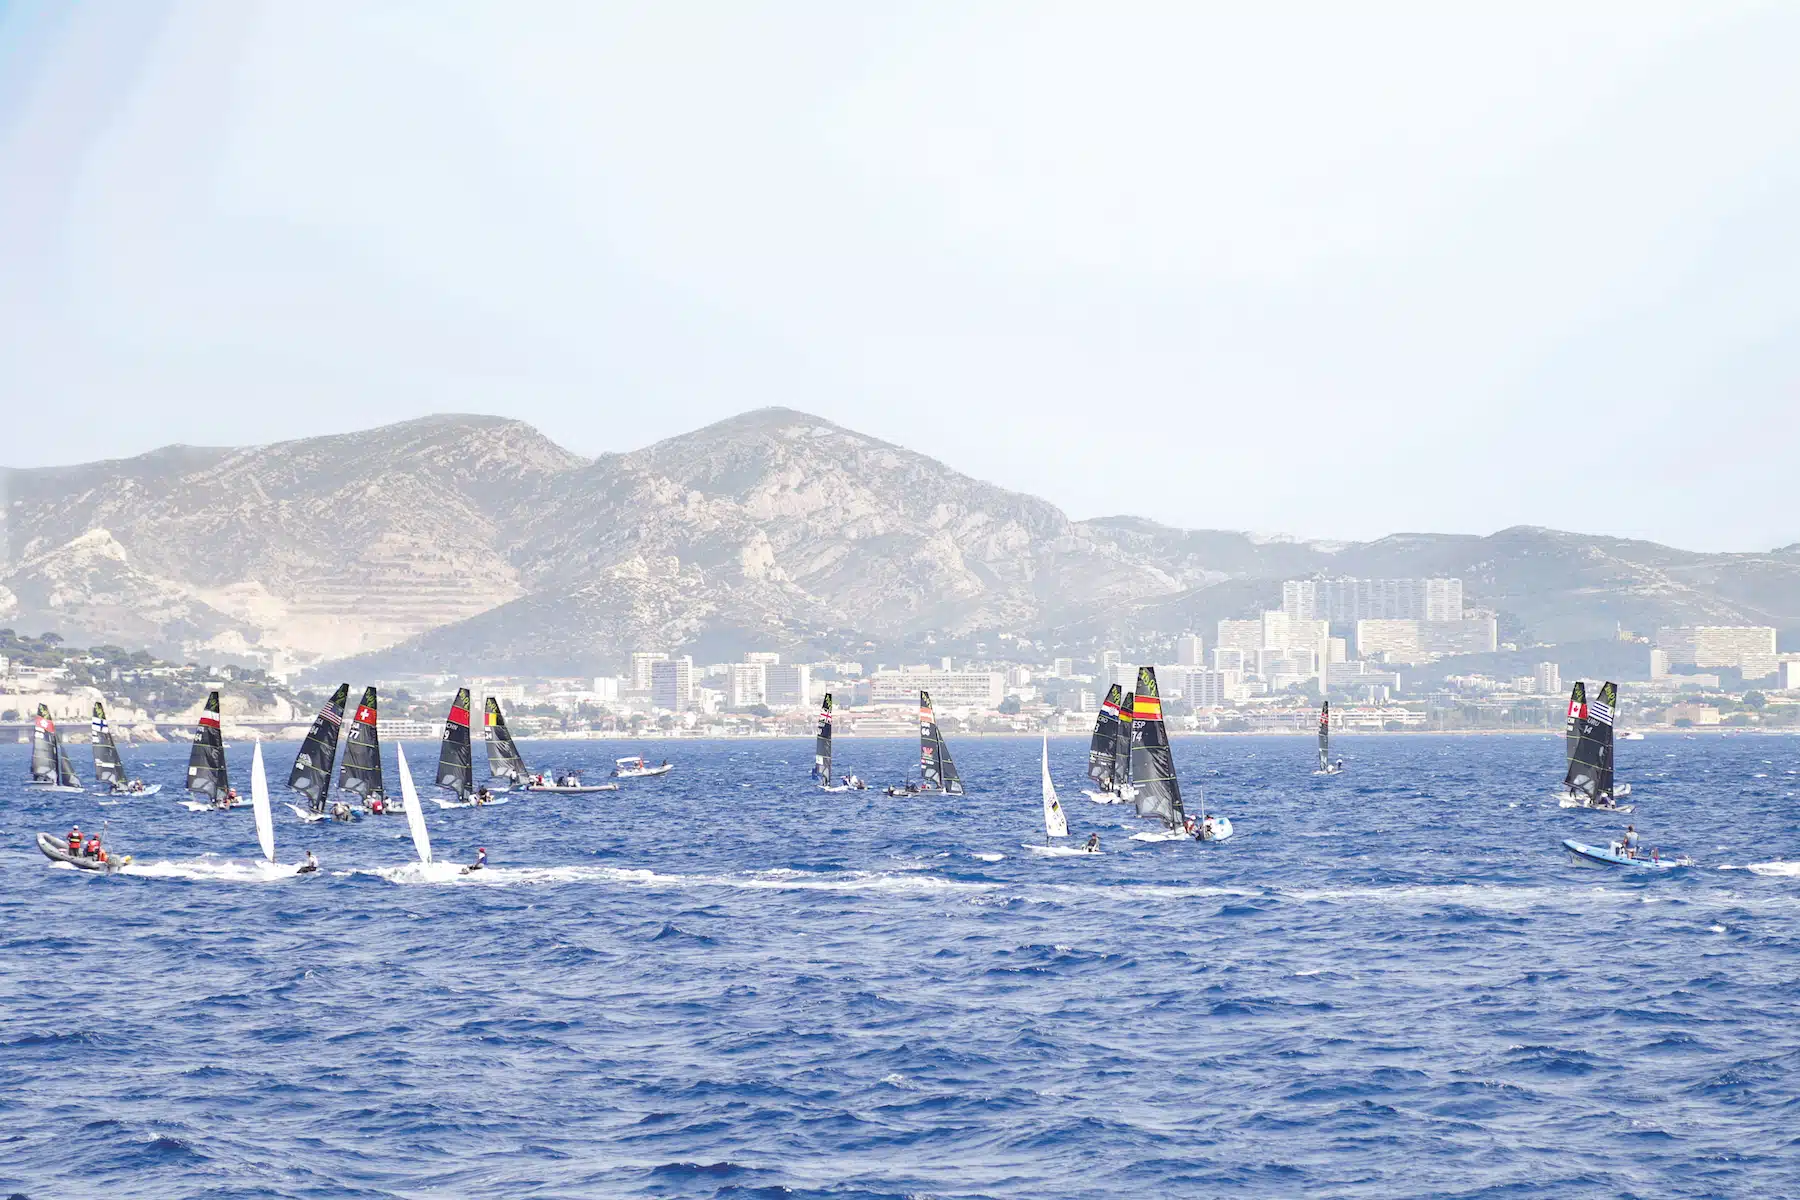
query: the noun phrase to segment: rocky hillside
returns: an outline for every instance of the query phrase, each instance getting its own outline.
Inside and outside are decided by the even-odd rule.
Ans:
[[[961,644],[1001,632],[1119,641],[1178,632],[1275,602],[1280,578],[1314,574],[1461,575],[1471,601],[1501,610],[1510,626],[1531,637],[1562,641],[1680,620],[1753,621],[1800,629],[1800,551],[1706,556],[1644,543],[1522,528],[1483,537],[1411,534],[1348,546],[1169,528],[1126,515],[1077,523],[1046,502],[979,482],[913,452],[790,410],[766,408],[627,454],[581,460],[517,421],[445,416],[353,434],[239,450],[169,448],[121,462],[8,473],[0,621],[174,650],[314,659],[374,654],[370,667],[573,672],[616,668],[631,648],[670,645],[715,658],[753,645],[824,654],[877,645]]]

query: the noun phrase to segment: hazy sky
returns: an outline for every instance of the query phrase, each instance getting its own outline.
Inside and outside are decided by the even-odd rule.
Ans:
[[[11,434],[0,460],[19,467],[131,454],[172,441],[226,445],[340,431],[441,410],[512,414],[583,454],[631,448],[758,405],[786,404],[936,455],[972,475],[1051,498],[1079,517],[1127,510],[1176,524],[1356,538],[1417,529],[1486,532],[1518,522],[1644,536],[1695,548],[1758,549],[1800,540],[1800,217],[1800,5],[1731,3],[1414,5],[596,4],[15,2],[0,0],[0,386]]]

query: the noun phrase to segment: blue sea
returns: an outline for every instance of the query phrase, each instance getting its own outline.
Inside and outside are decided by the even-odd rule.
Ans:
[[[1237,836],[1222,845],[1130,841],[1143,824],[1080,796],[1086,739],[1053,739],[1050,759],[1077,838],[1099,831],[1104,854],[1044,858],[1036,740],[952,739],[967,797],[904,799],[813,791],[807,741],[523,743],[533,767],[605,769],[619,753],[673,758],[675,773],[596,796],[522,796],[489,810],[427,810],[438,858],[466,862],[484,845],[494,865],[476,877],[418,867],[403,817],[306,826],[277,804],[280,857],[315,850],[326,870],[305,879],[260,870],[251,813],[190,813],[177,803],[187,746],[126,747],[127,763],[170,793],[103,807],[95,796],[27,793],[25,746],[0,750],[0,1195],[143,1197],[1780,1197],[1800,1194],[1800,739],[1669,735],[1618,747],[1645,843],[1696,857],[1697,869],[1646,877],[1574,868],[1557,847],[1564,836],[1603,843],[1625,819],[1557,807],[1562,737],[1340,737],[1347,774],[1314,778],[1310,738],[1177,738],[1174,751],[1188,801],[1232,817]],[[135,862],[110,878],[50,865],[32,841],[77,821]],[[903,777],[916,743],[841,740],[837,765],[877,782]],[[278,801],[295,746],[266,746]],[[247,783],[249,745],[229,751],[234,782]],[[419,743],[408,754],[423,779],[436,749]]]

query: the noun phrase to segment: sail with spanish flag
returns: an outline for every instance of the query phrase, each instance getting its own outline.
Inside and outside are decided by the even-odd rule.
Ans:
[[[1134,799],[1138,816],[1158,818],[1169,830],[1182,829],[1185,816],[1162,711],[1154,666],[1139,667],[1137,682],[1131,705],[1130,781],[1135,790]]]

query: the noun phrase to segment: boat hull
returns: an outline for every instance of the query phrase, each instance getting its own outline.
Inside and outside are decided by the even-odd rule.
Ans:
[[[65,863],[78,869],[109,874],[129,859],[103,862],[81,855],[72,855],[68,852],[66,843],[41,832],[37,836],[37,846],[45,856],[53,861]]]
[[[636,768],[615,770],[614,774],[617,779],[629,779],[655,777],[669,773],[673,768],[672,763],[652,768]]]
[[[1694,864],[1687,858],[1656,859],[1626,856],[1613,845],[1598,847],[1584,844],[1565,838],[1561,844],[1575,865],[1586,868],[1621,868],[1631,870],[1662,871],[1688,868]]]
[[[1559,806],[1568,809],[1580,809],[1617,814],[1631,814],[1634,810],[1634,805],[1626,805],[1602,806],[1584,798],[1571,798],[1565,795],[1559,800]]]
[[[614,783],[572,786],[558,785],[530,785],[523,789],[529,792],[537,792],[571,794],[586,794],[619,790],[618,784]]]
[[[36,791],[85,794],[87,788],[80,786],[59,784],[32,780],[26,782],[23,786]]]

